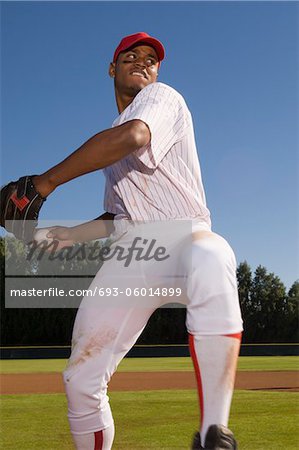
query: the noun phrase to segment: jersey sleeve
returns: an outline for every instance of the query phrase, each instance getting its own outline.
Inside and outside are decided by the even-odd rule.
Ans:
[[[183,137],[186,126],[187,112],[188,110],[181,96],[173,89],[168,86],[161,83],[153,83],[142,90],[135,98],[124,117],[121,123],[136,119],[143,121],[149,128],[151,135],[151,139],[149,144],[134,152],[134,153],[148,168],[156,168],[163,158],[175,143]]]

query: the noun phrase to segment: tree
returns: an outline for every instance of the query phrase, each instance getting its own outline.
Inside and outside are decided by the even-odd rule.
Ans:
[[[285,326],[286,336],[286,340],[292,342],[298,342],[299,337],[298,333],[299,329],[299,288],[299,279],[293,283],[288,293],[286,309],[287,309]]]
[[[284,338],[284,329],[283,325],[285,322],[287,308],[286,291],[285,287],[279,278],[272,273],[268,274],[266,268],[259,265],[256,270],[252,285],[252,291],[251,298],[252,302],[251,309],[252,307],[253,322],[251,332],[251,338],[252,342],[281,342]]]
[[[29,275],[35,277],[38,273],[38,263],[36,258],[27,258],[29,249],[22,242],[11,237],[0,238],[1,283],[1,345],[39,345],[43,344],[52,345],[65,344],[70,342],[71,331],[76,310],[72,309],[32,308],[9,308],[10,297],[5,295],[5,282],[8,283],[8,280],[13,283],[12,287],[16,288],[15,282],[21,280],[25,287],[25,282],[23,278],[7,278],[5,281],[5,276],[13,275],[20,276]],[[54,277],[52,282],[55,283]]]
[[[237,269],[238,290],[241,310],[244,323],[244,327],[243,342],[250,342],[251,332],[252,327],[254,323],[255,317],[253,312],[251,294],[252,296],[252,274],[251,269],[247,262],[245,261],[240,263]]]

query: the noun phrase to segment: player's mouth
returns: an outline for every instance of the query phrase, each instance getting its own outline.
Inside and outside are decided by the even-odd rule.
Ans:
[[[130,72],[130,75],[136,76],[147,79],[148,78],[145,72],[138,70],[134,69],[136,70]]]

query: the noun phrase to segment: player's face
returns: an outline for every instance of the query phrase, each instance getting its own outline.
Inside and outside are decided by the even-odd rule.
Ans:
[[[135,96],[138,92],[149,84],[155,82],[157,78],[159,65],[157,53],[154,48],[146,45],[139,45],[124,52],[120,53],[115,64],[112,63],[109,70],[110,76],[114,77],[116,90],[120,93],[126,94],[130,96]]]

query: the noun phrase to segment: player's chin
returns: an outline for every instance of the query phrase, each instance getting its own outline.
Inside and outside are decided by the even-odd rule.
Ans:
[[[150,84],[150,80],[145,78],[137,78],[136,76],[137,79],[133,81],[131,81],[130,85],[131,89],[133,89],[139,92],[139,91],[145,87],[149,84]]]

